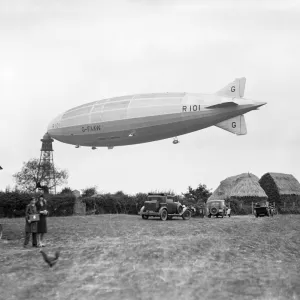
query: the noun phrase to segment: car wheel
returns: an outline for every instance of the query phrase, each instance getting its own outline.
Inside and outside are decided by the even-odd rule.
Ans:
[[[160,218],[162,221],[166,221],[168,217],[168,213],[166,209],[164,209],[161,211]]]
[[[218,209],[215,207],[211,207],[210,210],[211,215],[213,215],[217,216],[218,214]]]
[[[189,220],[191,217],[191,211],[188,209],[183,213],[182,218],[185,220]]]
[[[144,219],[148,219],[149,216],[147,215],[142,215],[143,220]]]

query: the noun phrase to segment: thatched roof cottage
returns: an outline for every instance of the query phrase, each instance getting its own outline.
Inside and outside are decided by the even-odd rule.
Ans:
[[[278,204],[282,204],[286,203],[290,204],[295,203],[295,205],[300,206],[300,184],[294,176],[289,174],[275,173],[267,173],[263,175],[259,181],[259,183],[265,192],[268,196],[270,202],[274,202]]]
[[[209,198],[208,201],[211,200],[227,200],[231,197],[231,193],[234,187],[245,178],[251,178],[251,181],[258,182],[259,178],[253,174],[249,173],[242,173],[242,174],[234,176],[229,177],[222,181],[221,181],[219,186],[213,193]]]

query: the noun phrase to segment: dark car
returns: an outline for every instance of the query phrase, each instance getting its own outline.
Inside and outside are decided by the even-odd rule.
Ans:
[[[141,215],[143,219],[147,219],[151,216],[152,217],[160,217],[160,219],[164,221],[168,219],[172,219],[174,217],[181,217],[185,220],[189,220],[191,216],[191,212],[189,208],[184,206],[179,202],[175,201],[173,196],[161,193],[162,194],[153,194],[148,194],[148,200],[144,204],[140,211],[140,215]]]
[[[211,218],[211,216],[215,216],[216,217],[221,216],[222,218],[227,215],[230,217],[230,209],[228,209],[225,203],[225,200],[211,200],[206,202],[206,214],[208,218]]]
[[[273,210],[269,205],[268,202],[259,202],[261,203],[256,203],[254,207],[254,213],[256,218],[266,216],[272,216],[272,218],[274,213]]]

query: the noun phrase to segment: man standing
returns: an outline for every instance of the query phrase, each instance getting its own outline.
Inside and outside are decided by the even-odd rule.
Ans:
[[[25,235],[24,248],[26,248],[28,244],[30,239],[30,235],[32,234],[32,246],[34,247],[38,247],[37,242],[37,226],[38,216],[35,203],[36,202],[35,198],[31,198],[30,202],[31,203],[26,206],[25,215],[26,224],[25,225]]]

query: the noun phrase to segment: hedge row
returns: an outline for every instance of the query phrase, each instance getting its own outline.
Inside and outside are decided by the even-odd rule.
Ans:
[[[0,217],[10,217],[8,218],[16,217],[25,217],[25,211],[26,205],[28,205],[30,201],[31,197],[35,196],[34,194],[30,194],[14,192],[10,192],[6,193],[0,192]],[[50,217],[51,216],[66,216],[73,215],[73,213],[75,198],[73,195],[49,195],[47,198],[47,204]]]
[[[139,197],[135,196],[122,195],[114,194],[104,194],[96,197],[92,197],[82,198],[83,201],[86,205],[86,210],[87,214],[93,213],[96,214],[110,213],[112,214],[116,213],[137,214],[142,206],[147,197],[146,193],[145,195],[140,194]]]
[[[137,214],[144,202],[147,198],[147,194],[143,194],[141,193],[134,196],[129,196],[119,192],[115,194],[106,194],[95,197],[82,198],[82,200],[86,205],[87,214],[92,213],[100,214],[101,213],[120,213]],[[29,204],[31,197],[36,196],[32,194],[13,192],[0,192],[0,217],[25,217],[25,206]],[[49,214],[51,216],[68,216],[73,215],[74,211],[75,197],[71,194],[66,194],[62,195],[49,195],[46,197]]]
[[[300,214],[300,208],[278,208],[278,213],[283,214]]]
[[[134,196],[129,196],[121,192],[113,194],[103,194],[96,197],[90,197],[82,198],[82,200],[86,205],[86,213],[89,214],[120,213],[133,214],[137,214],[143,205],[145,200],[147,200],[147,194],[141,193],[137,194]],[[30,194],[14,192],[0,192],[0,217],[24,217],[26,205],[30,202],[30,198],[35,194]],[[48,195],[47,200],[48,208],[50,216],[70,216],[74,214],[75,197],[71,194],[65,194],[63,195]],[[252,212],[251,206],[244,205],[241,208],[239,200],[230,201],[231,213],[237,215],[242,215],[251,214]],[[282,208],[278,207],[278,212],[284,214],[300,214],[300,208]],[[199,216],[204,204],[195,205],[194,201],[184,200],[181,202],[186,205],[192,205],[197,208],[195,216]]]

